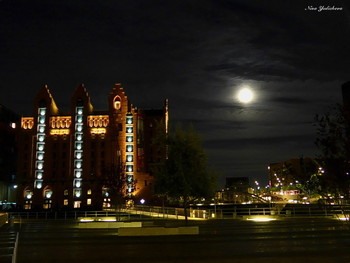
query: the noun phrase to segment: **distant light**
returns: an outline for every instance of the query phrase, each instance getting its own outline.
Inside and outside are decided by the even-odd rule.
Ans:
[[[142,205],[145,203],[145,199],[141,199],[140,202]]]

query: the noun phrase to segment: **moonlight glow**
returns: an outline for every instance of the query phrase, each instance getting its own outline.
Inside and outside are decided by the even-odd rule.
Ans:
[[[244,103],[248,103],[252,101],[254,96],[253,92],[248,88],[244,88],[242,89],[238,92],[238,93],[237,97],[240,102]]]

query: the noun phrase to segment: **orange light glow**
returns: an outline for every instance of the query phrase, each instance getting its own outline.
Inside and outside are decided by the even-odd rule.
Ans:
[[[95,116],[88,116],[88,123],[89,127],[94,128],[103,128],[108,126],[109,122],[109,116],[107,115],[99,115]]]
[[[50,118],[50,127],[54,129],[68,129],[70,127],[71,123],[71,117],[69,116],[55,116]]]
[[[106,128],[92,128],[91,130],[91,134],[105,134],[106,132]]]
[[[70,130],[68,129],[51,129],[50,131],[50,135],[68,135],[70,132]]]
[[[22,117],[21,122],[21,127],[24,129],[32,129],[34,125],[34,118],[32,117]]]

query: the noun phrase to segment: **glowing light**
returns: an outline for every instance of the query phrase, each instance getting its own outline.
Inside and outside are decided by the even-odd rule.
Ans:
[[[263,217],[259,218],[247,218],[247,220],[257,222],[267,222],[276,220],[276,218],[266,218]]]
[[[145,203],[145,199],[141,199],[140,202],[142,205]]]
[[[79,181],[76,182],[76,187],[79,188],[81,186],[81,182]]]
[[[132,117],[127,117],[126,122],[128,124],[132,124],[133,122]]]
[[[80,171],[76,171],[76,175],[75,173],[76,178],[80,178],[81,176],[81,172]]]
[[[76,162],[76,168],[80,169],[82,165],[82,163],[80,162]]]
[[[106,132],[106,128],[92,128],[90,131],[91,134],[105,134]]]
[[[244,88],[240,90],[237,95],[238,100],[242,103],[248,103],[252,101],[254,97],[254,95],[252,91],[248,88]]]
[[[33,198],[32,197],[32,194],[27,194],[26,198],[29,199]]]
[[[70,130],[68,129],[51,129],[50,131],[50,135],[68,135],[70,132]]]
[[[37,185],[38,186],[35,188],[40,189],[42,188],[42,186],[41,182],[38,182]]]
[[[43,151],[44,149],[44,144],[38,144],[38,149],[39,151]]]
[[[40,124],[44,124],[45,122],[45,117],[39,117],[39,122]]]

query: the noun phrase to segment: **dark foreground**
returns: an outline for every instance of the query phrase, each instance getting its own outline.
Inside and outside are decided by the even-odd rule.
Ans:
[[[0,229],[0,235],[5,232],[20,231],[19,238],[17,263],[60,262],[121,262],[125,263],[134,262],[142,263],[147,262],[157,263],[162,262],[186,262],[191,263],[202,262],[260,262],[277,263],[290,262],[350,262],[350,232],[345,224],[329,219],[308,219],[292,219],[269,222],[252,222],[237,220],[224,220],[200,222],[190,222],[190,225],[200,225],[200,234],[196,236],[129,237],[119,237],[116,230],[93,230],[72,228],[75,223],[62,221],[39,221],[23,222],[19,224],[6,225]],[[156,224],[172,226],[182,224],[181,222],[167,221],[157,221]]]

